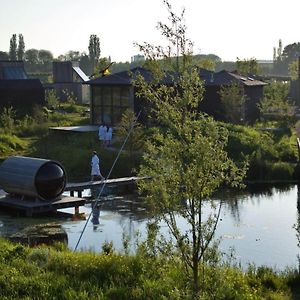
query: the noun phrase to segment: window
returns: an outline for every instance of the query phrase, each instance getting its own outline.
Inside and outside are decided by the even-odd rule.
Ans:
[[[121,120],[122,114],[126,109],[130,107],[130,86],[123,87],[115,86],[105,86],[101,87],[97,87],[93,87],[93,123],[98,124],[104,122],[110,125],[115,125]]]

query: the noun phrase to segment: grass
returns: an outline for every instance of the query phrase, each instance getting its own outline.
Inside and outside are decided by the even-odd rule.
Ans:
[[[191,283],[184,274],[183,267],[178,259],[174,261],[159,255],[150,257],[141,253],[133,256],[110,252],[110,254],[86,252],[72,252],[68,250],[61,244],[57,244],[52,247],[40,246],[32,249],[18,244],[14,244],[2,239],[0,243],[0,265],[1,269],[0,280],[0,299],[7,299],[208,299],[253,299],[257,300],[266,299],[292,299],[292,293],[291,286],[299,284],[299,273],[291,270],[287,273],[278,273],[268,268],[250,268],[247,272],[225,265],[205,266],[201,278],[201,289],[199,297],[192,296]]]

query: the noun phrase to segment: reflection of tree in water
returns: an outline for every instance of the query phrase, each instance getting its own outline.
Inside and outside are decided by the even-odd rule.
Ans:
[[[223,201],[223,206],[226,206],[231,213],[232,217],[238,222],[240,222],[240,205],[245,202],[249,201],[256,202],[256,204],[259,204],[261,200],[267,198],[271,200],[273,195],[277,192],[283,193],[288,192],[295,186],[291,184],[267,184],[263,183],[259,184],[257,183],[255,184],[248,184],[243,190],[235,189],[224,189],[226,188],[220,190],[214,195],[214,199]]]
[[[298,223],[294,224],[294,227],[297,233],[296,234],[298,242],[298,247],[300,247],[300,184],[297,184],[297,209],[298,213],[297,222]],[[299,269],[300,267],[300,258],[298,255]]]

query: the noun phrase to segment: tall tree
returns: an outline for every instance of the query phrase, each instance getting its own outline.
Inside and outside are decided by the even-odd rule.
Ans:
[[[13,34],[11,39],[10,40],[9,57],[10,61],[17,60],[17,38],[16,34]]]
[[[140,182],[139,187],[141,191],[146,192],[146,200],[151,211],[155,217],[152,228],[157,228],[160,221],[164,222],[168,227],[173,238],[171,242],[175,248],[175,252],[170,252],[169,243],[156,240],[152,245],[153,253],[167,249],[170,260],[178,251],[186,273],[186,278],[190,280],[195,295],[200,293],[200,265],[206,263],[208,254],[218,221],[220,213],[220,206],[216,210],[215,203],[211,199],[212,194],[223,184],[227,183],[238,187],[245,170],[240,170],[229,158],[225,150],[227,143],[228,134],[226,130],[210,117],[198,111],[199,102],[203,99],[204,85],[199,76],[198,69],[192,65],[192,42],[186,38],[186,29],[184,21],[184,11],[179,15],[174,13],[170,4],[165,0],[169,15],[170,24],[159,23],[158,27],[170,46],[166,48],[145,43],[138,46],[147,59],[147,65],[152,75],[153,81],[145,80],[143,76],[137,76],[134,84],[139,92],[138,95],[149,102],[156,120],[159,125],[152,135],[148,136],[145,147],[144,162],[138,175],[143,176],[150,176],[152,180]],[[166,78],[166,70],[168,70],[167,77],[173,78],[173,85],[163,83]],[[183,58],[175,64],[173,58],[179,55]],[[183,218],[188,227],[183,228],[180,224]],[[212,209],[204,216],[204,207]]]
[[[24,59],[25,49],[25,44],[24,39],[22,34],[19,34],[18,37],[18,41],[17,54],[17,58],[18,60],[22,60]]]
[[[7,52],[1,51],[0,52],[0,60],[9,60],[9,54]]]
[[[95,68],[99,60],[100,56],[100,41],[98,36],[94,34],[93,33],[90,37],[88,49],[89,51],[89,57],[91,64],[92,68],[92,72],[96,71],[95,70]]]

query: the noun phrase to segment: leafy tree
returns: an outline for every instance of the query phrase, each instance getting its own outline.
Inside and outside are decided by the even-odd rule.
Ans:
[[[224,115],[226,119],[227,122],[230,122],[234,124],[238,124],[242,122],[245,118],[244,113],[244,108],[245,98],[242,87],[236,83],[228,86],[222,86],[219,92],[221,100],[223,111],[224,109]]]
[[[53,55],[49,50],[45,50],[41,49],[43,50],[39,50],[38,55],[38,59],[39,63],[43,65],[48,64],[48,63],[53,61]]]
[[[38,59],[39,50],[35,49],[29,49],[25,51],[25,62],[26,62],[31,65],[35,65],[38,64],[39,58]]]
[[[288,68],[289,70],[289,74],[292,80],[297,80],[298,78],[298,60],[299,59],[295,60],[289,64]]]
[[[285,120],[290,119],[293,113],[293,103],[288,102],[289,85],[283,82],[278,82],[274,81],[264,88],[264,96],[262,100],[258,106],[262,114],[266,118],[275,118],[281,120]]]
[[[289,65],[295,61],[296,60],[297,60],[300,55],[300,42],[296,43],[295,43],[287,45],[283,50],[281,54],[278,53],[278,55],[274,63],[274,70],[279,73],[283,75],[289,75]]]
[[[17,60],[17,38],[16,34],[13,34],[11,39],[10,40],[9,57],[10,61]]]
[[[17,55],[17,59],[22,61],[24,59],[25,49],[25,44],[24,39],[22,34],[19,34],[18,39]]]
[[[91,65],[89,57],[86,53],[83,52],[81,55],[79,62],[79,65],[80,67],[86,74],[91,75],[93,73],[91,67]]]
[[[93,33],[90,37],[88,49],[89,51],[89,58],[91,63],[92,69],[93,73],[99,60],[100,56],[100,41],[98,36],[94,34]]]
[[[67,52],[65,56],[66,58],[66,60],[71,61],[79,61],[81,56],[80,52],[79,51],[75,51],[71,50]]]
[[[0,52],[0,60],[9,60],[9,54],[7,52],[1,51]]]
[[[171,242],[178,252],[185,267],[186,276],[191,279],[193,291],[197,295],[200,291],[200,263],[206,263],[209,251],[220,213],[220,206],[216,210],[215,203],[211,200],[211,196],[222,184],[227,183],[233,186],[239,186],[245,170],[241,170],[229,159],[225,150],[228,136],[227,130],[207,115],[199,113],[197,109],[204,93],[204,85],[199,76],[197,69],[191,64],[192,44],[190,40],[186,38],[186,28],[184,24],[184,9],[180,15],[174,13],[168,1],[164,1],[168,9],[170,24],[159,23],[158,27],[170,46],[166,48],[145,43],[138,46],[147,59],[147,66],[151,72],[153,78],[151,82],[145,80],[141,75],[137,77],[134,83],[138,91],[138,95],[149,102],[159,126],[155,132],[146,139],[144,161],[139,173],[140,176],[151,176],[152,180],[139,182],[140,191],[146,192],[146,200],[155,220],[153,228],[157,228],[159,221],[163,220],[168,227],[173,238]],[[168,247],[169,242],[165,240],[157,241],[152,246],[154,252],[166,250],[171,260],[173,256]],[[173,86],[163,84],[162,80],[166,73],[168,69],[168,75],[173,77]],[[189,227],[185,230],[178,223],[179,218],[183,218]],[[183,58],[177,66],[171,59],[179,54]],[[204,215],[204,207],[211,207],[210,212],[206,218]]]
[[[256,75],[261,74],[261,70],[255,58],[240,60],[238,57],[236,63],[236,68],[239,74],[246,75]]]
[[[48,50],[43,50],[43,49],[38,51],[38,63],[40,66],[40,70],[43,72],[50,72],[52,69],[53,54]]]

